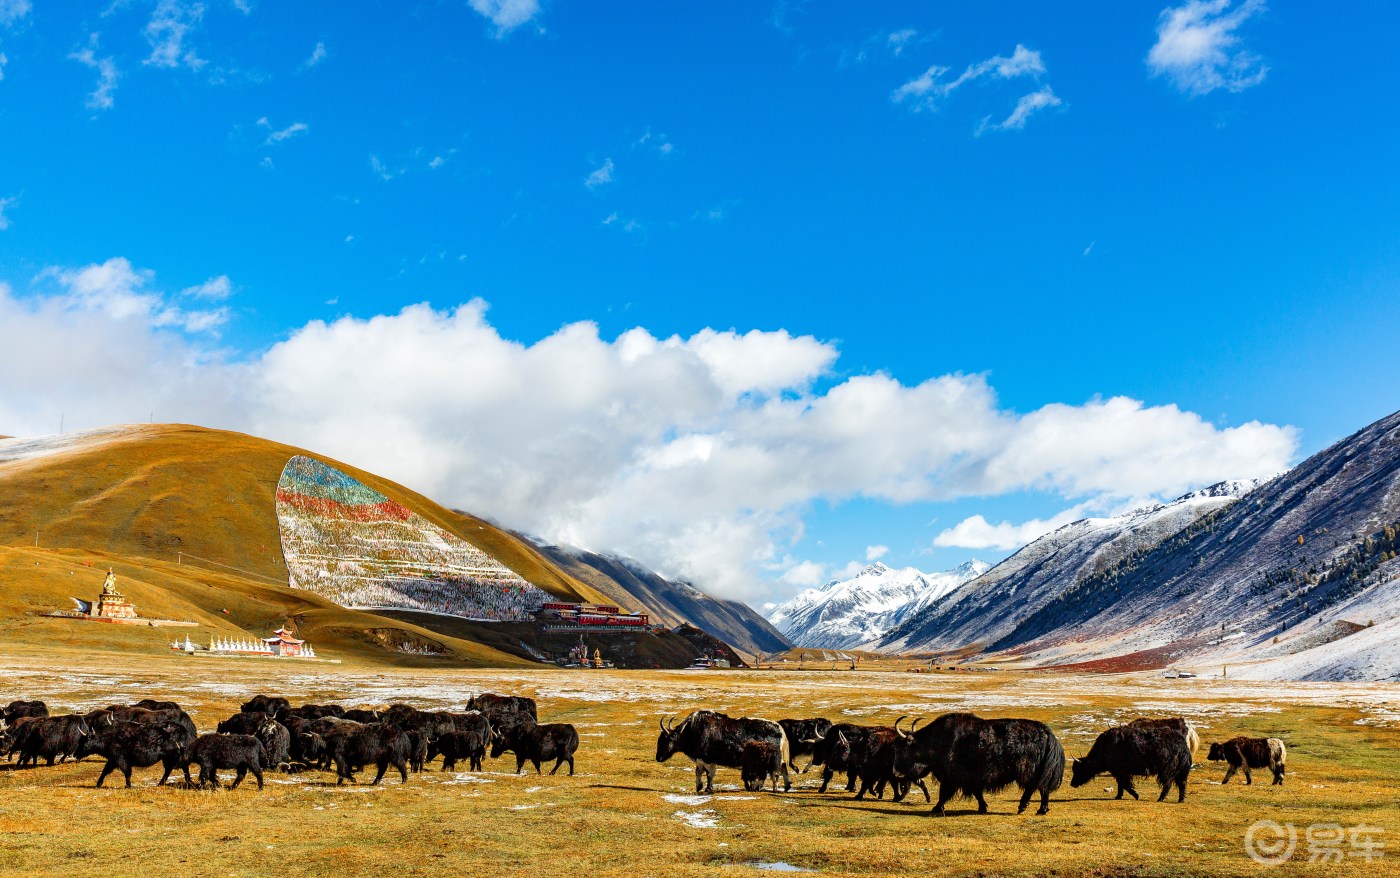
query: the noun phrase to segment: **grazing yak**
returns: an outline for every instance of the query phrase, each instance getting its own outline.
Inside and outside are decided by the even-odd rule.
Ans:
[[[353,773],[372,763],[378,768],[372,785],[380,783],[389,766],[396,768],[401,776],[401,782],[406,783],[408,779],[408,765],[411,745],[407,734],[393,725],[381,722],[369,724],[346,723],[324,739],[329,757],[335,763],[339,786],[349,779],[354,784]],[[320,737],[312,733],[313,738]]]
[[[900,745],[906,734],[897,728],[905,717],[901,717],[894,727],[853,727],[860,732],[848,735],[843,728],[833,727],[835,738],[823,751],[823,759],[826,764],[844,766],[850,781],[860,781],[856,799],[863,799],[866,793],[873,792],[877,798],[883,798],[886,785],[893,787],[893,801],[901,801],[908,792],[911,785],[918,785],[923,791],[927,801],[932,801],[922,777],[928,773],[926,767],[920,766],[915,774],[904,776],[896,773],[895,764]],[[828,744],[825,739],[817,745]]]
[[[190,764],[199,765],[199,786],[211,785],[217,787],[222,786],[216,774],[219,769],[231,769],[237,772],[230,788],[237,788],[249,772],[253,774],[260,790],[264,788],[263,769],[263,745],[255,736],[244,734],[207,733],[198,737],[187,749],[181,766],[188,781]]]
[[[895,775],[911,779],[927,772],[939,782],[939,797],[930,814],[943,817],[946,803],[959,793],[976,799],[980,815],[988,812],[984,794],[998,791],[1014,783],[1023,791],[1016,813],[1023,813],[1034,794],[1039,793],[1041,802],[1036,814],[1048,814],[1050,794],[1062,784],[1065,763],[1064,752],[1052,730],[1042,722],[1024,719],[984,719],[970,713],[949,713],[910,733],[899,732],[900,741],[895,760]]]
[[[100,788],[109,774],[116,769],[123,774],[126,787],[130,788],[132,768],[146,768],[161,762],[165,770],[158,784],[164,785],[172,772],[184,762],[184,752],[193,739],[181,724],[171,721],[145,723],[132,721],[117,722],[101,734],[88,737],[79,752],[85,754],[98,753],[108,758],[95,785]],[[186,781],[190,777],[186,767]]]
[[[851,762],[853,754],[864,749],[866,738],[873,728],[850,723],[839,723],[830,726],[826,733],[805,742],[811,749],[811,766],[820,766],[823,770],[822,782],[817,793],[824,793],[835,773],[844,771],[847,775],[847,792],[854,792],[856,788],[857,772]]]
[[[439,738],[436,745],[443,758],[442,770],[447,771],[454,770],[457,760],[468,759],[470,771],[481,771],[483,759],[491,742],[493,731],[487,718],[480,711],[470,711],[453,715],[456,730]]]
[[[55,761],[64,762],[78,753],[85,739],[93,734],[83,715],[70,715],[39,717],[31,717],[16,727],[10,750],[19,754],[18,767],[37,766],[39,759],[44,759],[49,767],[54,765]]]
[[[778,719],[789,742],[789,766],[792,770],[805,773],[806,769],[800,769],[795,760],[803,756],[811,757],[815,742],[827,734],[834,724],[823,718],[811,718],[809,719]],[[808,770],[812,766],[809,758]]]
[[[275,720],[270,719],[252,733],[258,739],[263,749],[262,766],[268,769],[287,771],[292,770],[291,741],[291,734],[285,726]]]
[[[1186,783],[1193,764],[1186,736],[1174,726],[1148,726],[1126,725],[1109,729],[1100,734],[1085,757],[1073,760],[1071,786],[1076,788],[1088,784],[1097,774],[1106,773],[1114,777],[1118,787],[1115,799],[1121,799],[1125,791],[1137,800],[1138,796],[1131,779],[1136,776],[1156,776],[1161,788],[1158,802],[1163,801],[1174,784],[1178,790],[1178,802],[1185,802]]]
[[[770,720],[750,718],[732,718],[724,714],[708,710],[699,710],[692,713],[678,724],[667,725],[666,719],[661,719],[656,756],[657,762],[665,762],[678,752],[692,759],[695,765],[696,792],[713,792],[713,780],[716,767],[741,768],[743,747],[751,740],[765,741],[778,747],[781,755],[785,791],[792,787],[787,768],[789,760],[789,742],[780,724]]]
[[[777,779],[782,769],[781,754],[776,746],[769,742],[753,740],[746,743],[741,753],[741,779],[746,790],[751,791],[761,791],[766,783],[771,781],[772,792],[777,792]]]
[[[530,720],[493,732],[490,756],[494,759],[509,751],[514,753],[517,761],[517,775],[521,772],[525,763],[530,761],[541,774],[541,763],[553,759],[555,763],[550,774],[555,774],[564,762],[568,763],[570,777],[574,774],[574,756],[580,739],[573,725],[564,723],[536,724]]]
[[[1252,784],[1250,768],[1269,768],[1273,775],[1273,785],[1283,785],[1286,766],[1286,746],[1280,738],[1252,738],[1240,736],[1221,743],[1211,743],[1207,757],[1211,761],[1227,761],[1229,765],[1221,784],[1227,784],[1238,770],[1243,770],[1246,784]]]

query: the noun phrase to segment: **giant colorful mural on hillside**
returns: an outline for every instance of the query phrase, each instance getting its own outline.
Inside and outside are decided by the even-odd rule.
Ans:
[[[552,597],[486,553],[348,475],[312,458],[297,455],[288,462],[280,476],[276,496],[276,511],[290,586],[315,592],[343,606],[355,608],[390,608],[420,610],[490,621],[523,621]]]

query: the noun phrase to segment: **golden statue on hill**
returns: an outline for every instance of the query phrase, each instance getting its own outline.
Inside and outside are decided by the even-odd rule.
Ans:
[[[116,578],[113,570],[109,568],[103,587],[101,594],[105,596],[110,595],[118,595],[116,588]]]

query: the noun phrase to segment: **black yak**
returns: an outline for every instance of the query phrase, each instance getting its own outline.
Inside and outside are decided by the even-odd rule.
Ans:
[[[1100,734],[1085,757],[1073,760],[1071,786],[1076,788],[1088,783],[1098,774],[1107,773],[1114,777],[1118,788],[1115,798],[1120,800],[1125,792],[1137,799],[1138,795],[1132,784],[1133,776],[1155,776],[1161,787],[1159,802],[1164,800],[1174,784],[1178,790],[1178,802],[1183,802],[1186,795],[1186,783],[1193,763],[1186,737],[1173,727],[1149,727],[1128,725],[1109,729]]]
[[[94,734],[83,716],[75,714],[57,716],[31,717],[16,727],[14,739],[10,749],[19,754],[18,767],[27,765],[37,766],[39,759],[44,759],[49,766],[55,765],[55,760],[63,762],[77,754],[84,740]]]
[[[927,772],[939,782],[939,797],[930,814],[943,817],[946,803],[958,793],[976,799],[979,814],[988,813],[984,795],[998,791],[1014,783],[1023,791],[1016,813],[1023,813],[1034,794],[1039,793],[1041,802],[1036,814],[1048,814],[1050,793],[1058,789],[1063,779],[1065,760],[1063,750],[1052,730],[1042,722],[1025,719],[984,719],[969,713],[949,713],[910,733],[899,732],[901,742],[896,755],[895,774],[909,779]]]
[[[565,723],[537,724],[530,721],[525,721],[502,730],[494,730],[490,755],[494,759],[509,751],[514,753],[517,761],[517,774],[521,772],[525,763],[530,761],[541,774],[541,763],[553,759],[555,763],[550,774],[555,774],[564,762],[568,763],[570,777],[574,774],[574,756],[580,739],[573,725]]]
[[[353,772],[371,764],[377,765],[377,773],[372,784],[379,784],[390,765],[394,766],[401,774],[401,782],[406,783],[408,778],[408,761],[410,757],[410,742],[407,733],[387,723],[353,724],[354,728],[331,736],[324,739],[331,760],[335,763],[339,785],[348,780],[354,783]]]
[[[1227,761],[1229,765],[1221,784],[1228,783],[1238,770],[1243,770],[1247,784],[1252,784],[1250,768],[1268,768],[1273,773],[1273,785],[1282,785],[1286,769],[1286,748],[1284,742],[1277,738],[1252,738],[1241,736],[1222,743],[1211,743],[1207,757],[1211,761]]]
[[[123,721],[86,741],[79,752],[102,753],[107,759],[95,786],[101,787],[109,773],[115,770],[122,772],[127,787],[131,787],[131,773],[134,768],[146,768],[161,762],[165,770],[158,784],[164,785],[174,769],[181,766],[186,748],[191,741],[185,728],[177,722],[169,721],[147,723]],[[185,779],[189,780],[187,767]]]
[[[255,736],[243,734],[208,733],[198,737],[187,749],[182,766],[188,778],[190,764],[197,764],[200,768],[198,784],[202,787],[207,784],[217,787],[222,786],[216,774],[219,769],[232,769],[237,772],[230,788],[237,788],[249,772],[253,774],[260,790],[264,787],[263,770],[263,745]]]
[[[700,710],[692,713],[678,724],[667,725],[665,719],[661,720],[656,757],[657,762],[664,762],[678,752],[692,759],[695,765],[696,792],[713,792],[713,779],[716,766],[740,768],[743,748],[751,740],[767,741],[779,747],[783,763],[782,770],[786,791],[792,787],[786,766],[789,760],[788,740],[780,724],[771,720],[748,718],[734,718],[709,710]]]

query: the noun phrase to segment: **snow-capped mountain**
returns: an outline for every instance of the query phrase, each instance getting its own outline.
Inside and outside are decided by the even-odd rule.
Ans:
[[[1118,516],[1077,520],[1032,542],[944,601],[921,612],[906,614],[905,621],[888,632],[879,646],[890,651],[951,649],[974,645],[986,646],[1009,634],[1017,625],[1085,577],[1112,568],[1126,558],[1148,550],[1207,515],[1233,503],[1270,479],[1225,481],[1184,495],[1169,503],[1149,505]]]
[[[877,639],[907,618],[935,604],[966,582],[986,572],[991,566],[979,560],[972,560],[952,570],[940,573],[924,573],[912,567],[895,569],[878,562],[872,563],[848,580],[833,580],[818,588],[807,589],[769,612],[768,620],[796,645],[832,649],[848,649]]]

